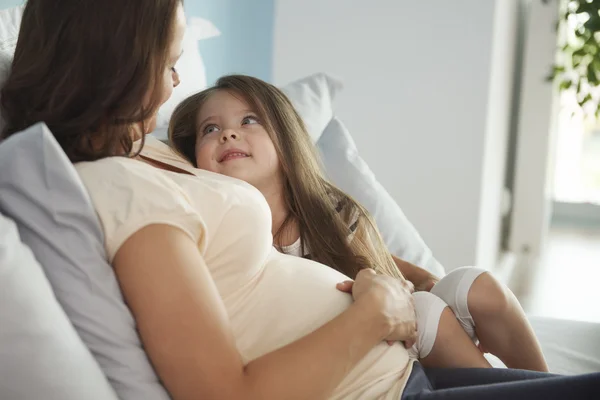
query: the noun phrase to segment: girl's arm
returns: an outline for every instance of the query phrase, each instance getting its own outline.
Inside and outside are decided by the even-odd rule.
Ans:
[[[397,267],[405,278],[412,283],[417,291],[430,291],[433,286],[439,281],[439,278],[432,274],[426,270],[392,255],[392,257]]]
[[[114,260],[114,267],[126,301],[133,313],[145,348],[159,376],[174,400],[211,399],[289,400],[298,399],[326,399],[355,365],[376,345],[390,336],[395,327],[387,315],[396,313],[389,308],[403,300],[392,295],[399,290],[386,290],[384,286],[371,290],[358,299],[343,313],[314,332],[293,343],[244,365],[235,343],[227,313],[207,267],[194,242],[182,230],[166,225],[150,225],[133,234],[119,249]]]

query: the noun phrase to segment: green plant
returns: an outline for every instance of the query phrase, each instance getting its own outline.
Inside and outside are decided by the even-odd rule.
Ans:
[[[559,53],[549,79],[555,81],[560,91],[574,90],[579,106],[585,114],[600,116],[600,58],[600,0],[566,0],[561,3],[559,26]],[[549,0],[543,0],[545,4]]]

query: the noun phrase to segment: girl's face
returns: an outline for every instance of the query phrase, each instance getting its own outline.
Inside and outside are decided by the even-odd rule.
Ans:
[[[175,64],[179,59],[182,53],[183,40],[186,27],[186,23],[183,6],[179,3],[176,13],[173,28],[173,32],[171,41],[169,45],[167,65],[165,67],[162,78],[162,84],[159,88],[161,101],[160,105],[164,104],[170,97],[173,91],[173,88],[178,86],[180,82],[178,73],[175,68]],[[144,123],[145,134],[152,132],[156,127],[156,114]]]
[[[275,147],[268,133],[261,123],[258,116],[242,98],[227,91],[220,90],[212,94],[205,102],[197,115],[197,138],[195,151],[198,168],[218,173],[246,181],[262,191],[267,190],[275,184],[281,184],[280,165]]]

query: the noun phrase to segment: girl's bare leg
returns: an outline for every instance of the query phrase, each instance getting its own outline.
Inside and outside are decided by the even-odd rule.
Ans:
[[[450,308],[446,307],[443,311],[439,322],[437,334],[432,350],[428,355],[420,360],[421,364],[426,367],[451,368],[490,368],[491,366],[488,361],[484,358],[483,354],[466,333],[457,320],[454,314]]]
[[[483,273],[475,279],[469,291],[467,300],[469,311],[474,321],[476,334],[484,351],[493,354],[503,361],[509,368],[523,369],[547,372],[548,368],[539,343],[530,325],[520,304],[512,292],[488,273]]]

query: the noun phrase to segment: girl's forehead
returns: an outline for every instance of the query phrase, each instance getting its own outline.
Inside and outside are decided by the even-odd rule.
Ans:
[[[201,125],[208,121],[219,118],[237,117],[242,116],[247,113],[256,113],[251,106],[244,98],[244,97],[236,93],[224,90],[220,90],[211,94],[201,105],[197,113],[197,124]]]
[[[221,114],[232,111],[240,110],[250,110],[251,107],[244,97],[236,93],[224,90],[219,90],[210,95],[200,108],[199,112],[202,114]]]
[[[249,107],[249,103],[248,99],[244,94],[230,91],[221,91],[222,98],[229,102],[230,104],[239,106],[244,107]]]

